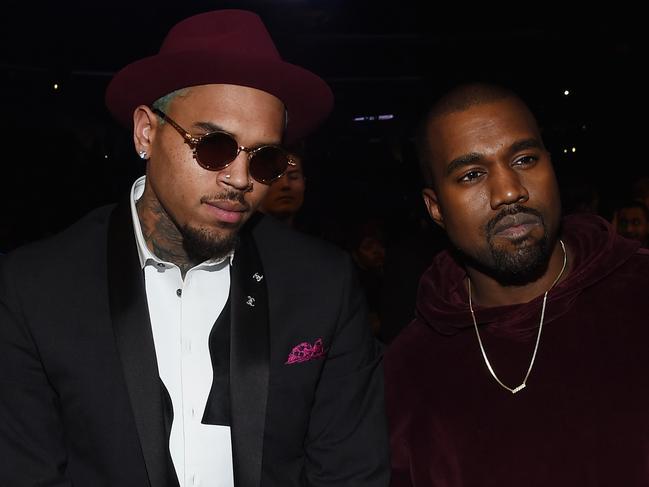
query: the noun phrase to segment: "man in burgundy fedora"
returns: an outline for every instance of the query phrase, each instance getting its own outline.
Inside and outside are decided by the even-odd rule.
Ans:
[[[0,486],[142,487],[185,486],[380,486],[388,483],[388,459],[380,357],[366,322],[366,309],[346,255],[254,212],[271,184],[294,163],[280,145],[305,136],[329,114],[334,99],[326,83],[309,71],[282,61],[259,17],[246,11],[226,10],[196,15],[172,27],[158,54],[130,64],[114,76],[105,94],[108,107],[119,122],[132,129],[135,150],[146,163],[146,176],[137,180],[123,202],[96,210],[56,237],[13,251],[0,264]]]

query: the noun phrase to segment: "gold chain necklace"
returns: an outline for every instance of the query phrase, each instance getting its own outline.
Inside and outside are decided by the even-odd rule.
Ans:
[[[488,358],[480,336],[476,319],[472,304],[471,282],[468,278],[468,297],[470,310],[480,348],[486,365],[489,371],[498,384],[513,394],[515,394],[526,387],[526,383],[533,367],[539,345],[544,319],[548,292],[554,287],[564,273],[567,263],[567,255],[563,241],[559,239],[563,253],[563,263],[562,268],[550,287],[544,295],[538,333],[534,349],[528,370],[521,384],[514,388],[510,388],[499,379],[493,369]]]

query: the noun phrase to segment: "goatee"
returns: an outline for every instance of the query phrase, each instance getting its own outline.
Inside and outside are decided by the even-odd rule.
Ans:
[[[487,249],[474,256],[469,256],[463,253],[462,257],[470,265],[485,274],[490,276],[503,285],[508,286],[517,286],[526,284],[536,281],[546,272],[552,251],[552,247],[543,215],[537,210],[520,205],[515,205],[502,211],[486,224],[485,231],[487,238]],[[535,241],[528,235],[508,241],[513,249],[497,245],[494,241],[494,226],[507,216],[519,214],[520,213],[531,215],[537,218],[543,230],[542,236]]]
[[[223,237],[218,237],[203,229],[192,228],[186,225],[180,229],[183,237],[183,247],[191,261],[199,263],[207,260],[223,258],[231,252],[237,246],[239,239],[238,232],[234,231]]]

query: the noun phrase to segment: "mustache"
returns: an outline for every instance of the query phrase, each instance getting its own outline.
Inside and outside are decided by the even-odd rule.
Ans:
[[[250,205],[246,201],[243,192],[233,191],[226,191],[210,195],[201,196],[200,203],[211,203],[219,201],[230,201],[238,203],[243,206],[244,206],[246,210],[250,209]]]
[[[520,214],[528,214],[533,216],[539,219],[544,226],[544,220],[542,214],[538,210],[518,204],[516,204],[506,208],[502,210],[486,224],[487,235],[492,235],[496,226],[500,222],[506,217],[515,215]]]

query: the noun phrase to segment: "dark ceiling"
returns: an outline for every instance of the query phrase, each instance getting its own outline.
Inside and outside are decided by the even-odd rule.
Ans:
[[[231,2],[199,0],[186,1],[78,2],[21,2],[5,0],[0,29],[0,66],[4,72],[48,73],[53,77],[101,78],[105,82],[111,74],[129,62],[156,52],[164,35],[173,24],[189,15],[216,8],[246,8],[258,12],[266,23],[285,59],[315,70],[332,84],[338,96],[341,113],[359,110],[399,110],[416,101],[420,94],[455,81],[475,77],[502,80],[519,86],[540,97],[556,88],[584,83],[601,83],[602,77],[608,82],[632,67],[630,61],[640,61],[640,31],[632,26],[633,12],[610,12],[593,17],[593,12],[573,20],[565,12],[557,11],[554,19],[548,12],[542,19],[521,11],[521,18],[512,20],[492,10],[470,12],[468,6],[458,5],[454,12],[437,8],[429,1],[414,1],[262,0]]]
[[[216,8],[246,8],[260,13],[285,59],[315,71],[330,83],[336,96],[336,108],[330,120],[311,141],[309,201],[314,213],[372,211],[381,214],[407,212],[418,197],[419,182],[411,144],[413,127],[422,108],[445,88],[457,82],[477,79],[505,83],[523,94],[538,114],[558,172],[566,186],[586,181],[598,186],[605,200],[619,197],[632,177],[648,173],[645,162],[635,152],[636,141],[642,139],[638,113],[644,114],[644,69],[646,59],[638,13],[621,9],[575,15],[562,10],[503,14],[490,5],[479,11],[464,3],[453,6],[426,1],[363,2],[334,0],[260,0],[236,2],[204,1],[32,2],[4,1],[0,21],[0,88],[3,94],[2,141],[5,152],[2,202],[5,221],[15,222],[36,211],[42,221],[23,240],[54,230],[93,206],[116,198],[142,169],[135,160],[128,135],[111,121],[103,105],[103,91],[112,74],[127,63],[156,52],[169,27],[184,17]],[[394,115],[391,120],[354,122],[354,117],[383,115]]]

